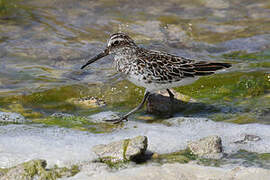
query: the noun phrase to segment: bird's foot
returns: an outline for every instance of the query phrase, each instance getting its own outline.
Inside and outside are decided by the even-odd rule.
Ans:
[[[105,120],[106,122],[110,122],[114,124],[116,124],[120,123],[124,121],[128,121],[127,117],[123,116],[124,117],[117,118],[115,119]]]

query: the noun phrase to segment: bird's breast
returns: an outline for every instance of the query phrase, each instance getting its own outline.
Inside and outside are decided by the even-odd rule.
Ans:
[[[129,74],[132,69],[133,65],[132,60],[133,62],[134,57],[130,55],[115,55],[114,60],[114,67],[118,72],[126,74]]]

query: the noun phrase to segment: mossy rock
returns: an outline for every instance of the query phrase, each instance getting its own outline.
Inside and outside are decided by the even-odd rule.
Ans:
[[[147,137],[143,136],[138,136],[130,139],[126,139],[118,141],[113,142],[108,144],[103,144],[97,145],[92,148],[92,151],[98,156],[98,160],[95,160],[101,162],[108,164],[110,167],[114,166],[118,166],[129,161],[135,161],[141,157],[143,157],[145,152],[147,148]]]
[[[0,178],[7,179],[12,179],[17,180],[15,179],[26,180],[32,179],[37,176],[39,180],[56,180],[57,178],[73,176],[79,172],[79,167],[75,165],[70,168],[62,167],[64,168],[58,168],[56,165],[54,168],[50,169],[46,169],[47,164],[45,160],[36,159],[38,160],[33,160],[23,163],[11,168],[6,169],[2,169],[0,172],[2,172],[5,174]]]

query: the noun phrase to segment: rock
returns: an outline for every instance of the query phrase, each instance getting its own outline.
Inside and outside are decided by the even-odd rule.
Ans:
[[[83,106],[89,108],[94,108],[106,106],[106,105],[105,101],[96,97],[82,97],[84,98],[75,99],[73,98],[68,101],[71,102],[77,105]]]
[[[236,141],[233,143],[240,144],[247,144],[249,142],[253,142],[251,141],[257,142],[255,141],[260,141],[261,139],[259,136],[246,134],[244,138],[244,139]]]
[[[32,180],[35,175],[40,174],[41,174],[41,171],[45,171],[46,163],[46,162],[47,161],[38,159],[39,160],[32,160],[18,165],[12,168],[10,168],[6,174],[0,178],[0,180]]]
[[[191,151],[193,154],[197,155],[202,158],[217,159],[223,158],[221,157],[223,156],[222,149],[222,142],[220,137],[218,136],[208,136],[210,137],[206,137],[194,142],[190,142],[188,143],[188,147]]]
[[[75,166],[75,165],[70,168],[58,168],[57,166],[52,169],[46,169],[47,163],[45,160],[39,159],[35,159],[37,160],[33,160],[26,162],[25,162],[14,167],[8,169],[4,169],[5,171],[1,178],[1,172],[0,175],[0,180],[31,180],[35,179],[44,180],[42,179],[55,180],[61,177],[68,177],[73,176],[79,172],[78,166]]]
[[[165,90],[161,91],[157,91],[157,93],[150,94],[148,98],[147,105],[147,110],[149,113],[156,114],[167,114],[170,112],[171,104],[168,92]],[[181,94],[173,90],[171,90],[174,95],[174,98],[173,111],[179,111],[179,109],[181,109],[185,108],[185,102],[194,102],[196,101],[187,96]]]
[[[0,123],[24,123],[28,121],[21,115],[17,113],[7,112],[0,112]]]
[[[137,137],[130,139],[126,139],[108,144],[109,145],[98,145],[93,147],[92,150],[100,159],[103,162],[114,162],[112,163],[128,160],[132,160],[135,158],[144,154],[147,148],[147,137],[143,136],[137,136]]]

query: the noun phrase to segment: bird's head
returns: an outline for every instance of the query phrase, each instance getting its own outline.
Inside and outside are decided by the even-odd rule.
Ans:
[[[99,59],[100,59],[108,55],[113,54],[120,53],[124,50],[129,49],[135,47],[136,47],[136,45],[132,39],[127,35],[123,33],[116,33],[111,35],[107,43],[107,46],[105,50],[99,54],[90,59],[86,64],[81,67],[81,69],[85,68],[85,67]]]

